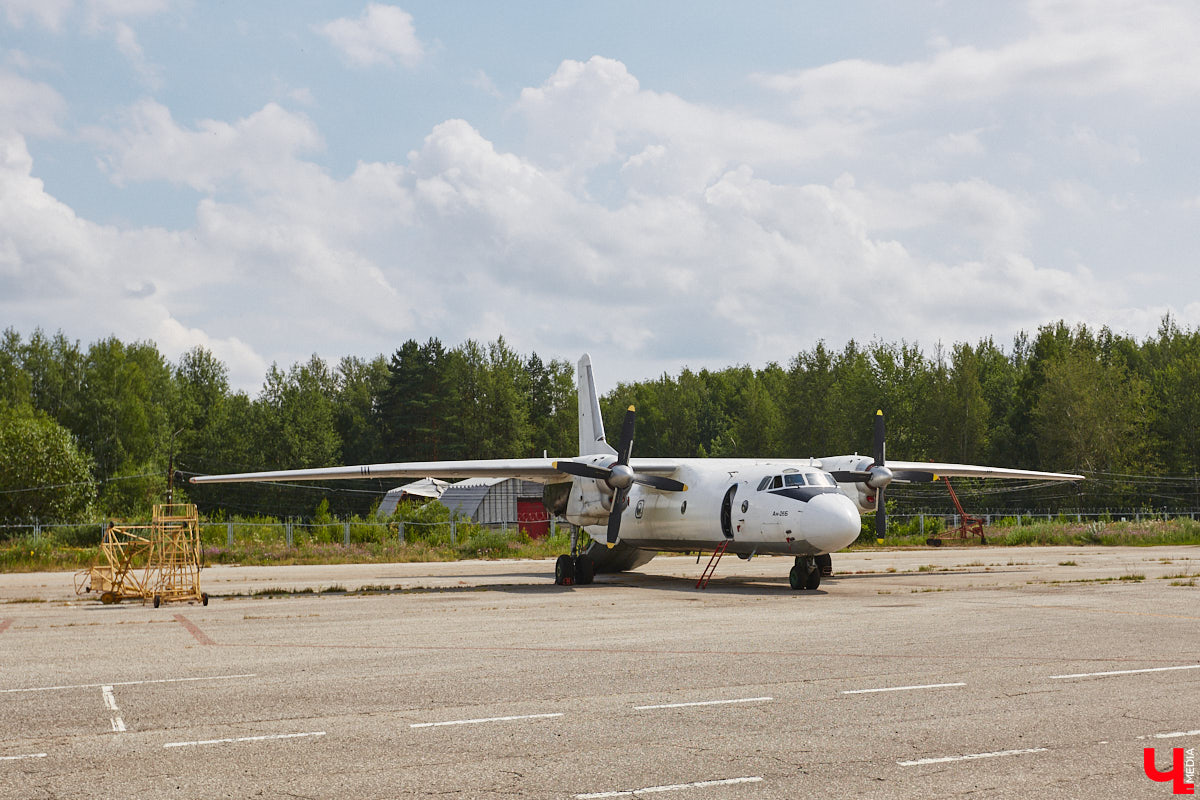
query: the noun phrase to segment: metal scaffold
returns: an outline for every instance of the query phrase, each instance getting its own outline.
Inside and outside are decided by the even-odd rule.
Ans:
[[[102,536],[100,558],[94,566],[75,574],[76,593],[98,592],[102,603],[111,604],[126,599],[152,600],[156,609],[162,602],[197,601],[207,606],[209,596],[200,589],[200,536],[197,510],[193,504],[161,504],[154,507],[151,525],[117,525],[111,522]]]

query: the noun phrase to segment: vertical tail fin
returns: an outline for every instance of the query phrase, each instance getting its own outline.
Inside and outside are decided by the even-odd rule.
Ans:
[[[585,353],[578,362],[577,380],[578,384],[579,440],[579,455],[594,455],[601,454],[616,455],[616,451],[607,443],[600,411],[599,400],[595,387],[590,356]]]

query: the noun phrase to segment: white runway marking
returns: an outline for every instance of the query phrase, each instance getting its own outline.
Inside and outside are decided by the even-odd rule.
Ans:
[[[305,732],[303,733],[283,734],[207,740],[168,743],[163,745],[164,748],[170,748],[205,745],[272,740],[325,736],[327,732]]]
[[[224,680],[256,677],[256,674],[240,674],[236,675],[227,675],[168,679],[156,679],[135,681],[115,682],[105,684],[99,683],[26,688],[0,689],[0,693],[34,692],[78,689],[124,686],[217,680]]]
[[[1187,731],[1164,733],[1155,734],[1148,736],[1137,737],[1139,739],[1145,739],[1149,738],[1158,739],[1163,739],[1183,737],[1200,736],[1200,730],[1190,730],[1192,731]]]
[[[919,759],[910,761],[898,761],[899,766],[910,766],[934,764],[999,757],[1043,752],[1047,752],[1049,748],[1031,748],[1024,749],[1001,751],[945,757]]]
[[[35,754],[20,755],[8,756],[0,756],[0,761],[17,760],[37,758],[43,758],[47,757],[47,753],[39,753]]]
[[[840,693],[844,694],[859,694],[901,691],[931,689],[937,688],[956,687],[966,686],[966,683],[944,683],[942,684],[916,685],[907,686],[876,688],[852,690],[845,690]]]
[[[762,782],[763,778],[759,776],[753,776],[680,784],[649,787],[639,789],[583,794],[578,794],[574,796],[577,800],[597,800],[601,798],[623,797],[646,794],[716,786]]]
[[[106,708],[113,712],[119,712],[112,685],[105,685],[101,687],[102,691],[102,695]],[[122,718],[118,713],[114,713],[111,719],[112,732],[122,732],[126,731],[126,727]]]
[[[638,706],[634,707],[635,710],[646,710],[719,705],[728,704],[760,702],[772,701],[773,697],[756,697],[750,698],[688,702],[656,705]]]
[[[563,713],[547,713],[545,714],[538,714],[458,720],[439,722],[415,723],[410,725],[411,728],[419,728],[475,724],[484,723],[531,719],[538,719],[559,717],[563,716]]]
[[[1065,679],[1122,675],[1187,670],[1200,669],[1200,664],[1142,669],[1122,670],[1101,672],[1058,675],[1049,676],[1052,679]]]

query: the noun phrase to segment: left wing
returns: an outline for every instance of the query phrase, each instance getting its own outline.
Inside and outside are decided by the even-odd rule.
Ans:
[[[544,483],[568,481],[571,476],[554,468],[555,459],[545,458],[413,462],[258,472],[216,475],[196,476],[189,479],[192,484],[324,480],[378,478],[418,478],[433,477],[446,479],[500,477],[518,478]]]
[[[556,483],[571,481],[574,475],[556,468],[556,464],[575,461],[574,459],[526,458],[509,459],[413,462],[271,471],[231,474],[196,476],[189,480],[194,484],[354,479],[373,478],[421,478],[430,477],[448,479],[500,477],[505,478],[518,478],[541,483]],[[659,475],[670,475],[680,466],[674,461],[657,459],[632,459],[630,463],[638,472]],[[590,459],[579,463],[593,463]],[[606,465],[613,460],[607,459]]]

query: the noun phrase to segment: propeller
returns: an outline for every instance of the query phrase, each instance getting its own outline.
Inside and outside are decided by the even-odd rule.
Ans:
[[[910,476],[906,473],[895,473],[886,466],[886,428],[882,410],[878,410],[874,419],[873,442],[873,463],[864,471],[835,471],[831,473],[836,481],[848,483],[862,483],[875,490],[877,503],[875,515],[875,525],[877,541],[882,543],[887,530],[886,509],[884,499],[887,486],[896,478],[904,479],[927,480],[933,478],[918,477],[916,473]]]
[[[606,539],[609,549],[614,546],[619,535],[621,515],[627,503],[628,492],[634,483],[665,491],[687,491],[687,486],[681,482],[667,477],[637,473],[629,465],[632,449],[636,418],[635,408],[631,404],[626,412],[622,426],[616,462],[608,467],[569,461],[554,462],[553,467],[561,472],[581,477],[603,480],[613,492]]]

